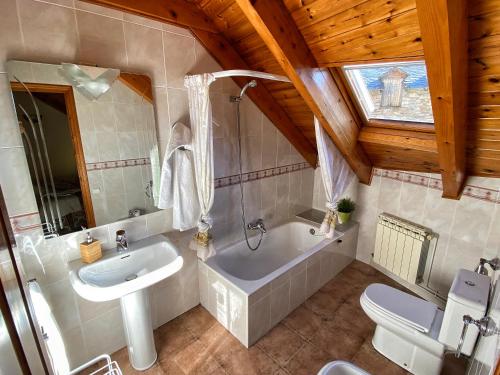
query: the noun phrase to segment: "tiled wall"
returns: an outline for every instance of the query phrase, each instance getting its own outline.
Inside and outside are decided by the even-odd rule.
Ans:
[[[5,64],[10,59],[51,63],[71,62],[117,68],[130,72],[147,74],[152,78],[155,101],[155,111],[160,150],[164,150],[173,122],[188,120],[187,93],[183,86],[183,77],[187,72],[194,73],[222,70],[187,30],[74,0],[0,0],[0,119],[0,181],[6,200],[9,216],[21,220],[24,214],[37,211],[21,141],[15,118]],[[49,241],[43,241],[38,230],[24,229],[18,236],[18,245],[22,249],[23,265],[28,277],[37,276],[60,321],[73,366],[79,364],[90,356],[99,352],[111,352],[124,344],[119,306],[115,304],[90,304],[81,300],[73,293],[68,281],[66,263],[75,254],[76,244],[82,240],[80,233]],[[263,217],[271,224],[312,204],[313,170],[309,168],[244,183],[248,219]],[[249,100],[242,101],[242,123],[243,171],[249,172],[304,162],[296,151]],[[216,177],[223,177],[237,174],[235,107],[229,101],[228,96],[240,92],[232,81],[227,79],[215,82],[211,88],[214,118],[219,125],[214,129],[215,171]],[[185,249],[186,237],[193,233],[182,233],[184,242],[180,243],[186,263],[182,272],[153,289],[153,301],[167,301],[153,307],[155,323],[161,323],[186,310],[199,300],[196,260],[192,252]],[[214,233],[219,245],[241,238],[238,185],[217,188],[213,210],[215,222]],[[124,226],[133,239],[171,229],[169,210],[120,223],[114,223],[95,229],[95,236],[105,242],[107,247],[113,247],[113,231]],[[35,250],[41,258],[37,262]]]
[[[481,257],[491,258],[500,254],[500,179],[490,178],[470,177],[460,200],[443,199],[440,176],[433,174],[407,173],[381,170],[375,170],[371,186],[359,184],[356,199],[358,205],[354,218],[360,222],[360,231],[357,252],[357,259],[370,263],[374,245],[377,217],[380,212],[387,212],[430,228],[439,234],[435,256],[430,279],[430,286],[445,298],[456,272],[459,268],[474,269]],[[316,178],[315,187],[320,191],[321,178]]]
[[[271,226],[312,206],[314,170],[308,166],[294,148],[247,97],[241,102],[242,136],[242,170],[245,174],[243,188],[247,222],[260,218],[264,218],[266,225]],[[214,154],[216,184],[215,197],[212,212],[214,219],[214,236],[216,243],[220,246],[243,239],[240,202],[241,197],[239,184],[234,184],[234,178],[221,178],[227,176],[233,176],[239,173],[235,116],[235,104],[230,104],[227,95],[215,93],[212,97],[214,119],[220,124],[214,132]],[[236,88],[232,88],[235,95],[240,91]],[[290,166],[286,168],[276,168]]]

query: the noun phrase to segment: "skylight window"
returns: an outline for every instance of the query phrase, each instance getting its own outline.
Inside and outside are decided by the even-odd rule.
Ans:
[[[345,66],[343,69],[354,93],[361,106],[367,119],[392,120],[410,122],[434,123],[426,71],[425,62],[410,62],[408,63],[395,63]]]

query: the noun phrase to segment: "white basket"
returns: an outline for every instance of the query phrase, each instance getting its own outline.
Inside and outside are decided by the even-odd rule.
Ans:
[[[112,361],[110,356],[107,354],[103,354],[99,356],[71,371],[69,375],[77,374],[89,368],[95,364],[101,361],[105,360],[106,364],[98,369],[90,373],[89,375],[122,375],[121,369],[116,361]]]

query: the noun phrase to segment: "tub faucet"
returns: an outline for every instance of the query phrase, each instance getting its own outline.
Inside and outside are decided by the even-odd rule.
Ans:
[[[129,250],[128,249],[128,244],[126,235],[125,230],[118,230],[116,233],[116,238],[117,252],[121,252]]]
[[[267,231],[265,227],[263,219],[259,219],[254,222],[250,223],[247,225],[247,229],[252,230],[258,230],[262,233],[266,233]]]

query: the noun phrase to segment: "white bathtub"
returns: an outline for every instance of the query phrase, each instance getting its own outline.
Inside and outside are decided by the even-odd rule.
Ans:
[[[264,236],[261,246],[255,251],[250,251],[244,241],[217,250],[217,255],[204,262],[199,261],[200,300],[202,304],[209,312],[247,347],[251,345],[293,310],[350,263],[355,257],[357,234],[357,224],[353,223],[344,232],[336,231],[334,238],[329,240],[310,233],[312,228],[317,234],[320,225],[300,219],[294,219],[269,230]],[[258,239],[250,238],[253,246]]]
[[[334,238],[329,240],[318,234],[319,225],[301,221],[289,221],[268,231],[264,236],[260,247],[255,251],[250,251],[247,246],[245,240],[219,250],[216,256],[208,260],[206,264],[214,270],[219,273],[248,294],[252,294],[260,288],[326,246],[339,239],[343,233],[336,232]],[[258,237],[250,238],[250,243],[253,247],[258,242]],[[316,235],[310,233],[311,228],[315,231]]]

